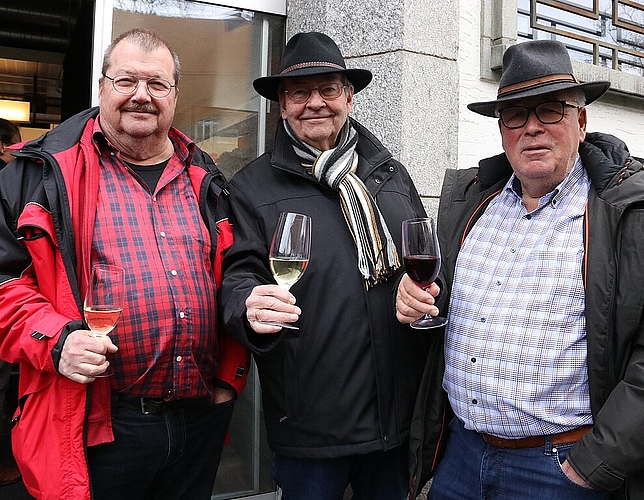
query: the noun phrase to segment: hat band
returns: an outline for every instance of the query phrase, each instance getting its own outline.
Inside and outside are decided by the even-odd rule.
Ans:
[[[311,67],[328,67],[340,70],[345,72],[346,68],[340,65],[328,62],[306,62],[302,63],[299,63],[288,67],[281,71],[280,76],[285,74],[299,69]]]
[[[573,74],[558,74],[537,78],[512,85],[509,85],[499,89],[497,94],[497,98],[520,90],[524,90],[533,87],[539,86],[545,83],[562,82],[567,82],[580,83]]]

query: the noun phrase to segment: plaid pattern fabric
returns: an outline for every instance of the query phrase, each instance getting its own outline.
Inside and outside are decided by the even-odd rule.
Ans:
[[[592,422],[588,386],[582,266],[584,255],[583,225],[586,202],[590,183],[579,157],[573,170],[553,192],[541,198],[538,209],[528,214],[521,200],[519,183],[512,177],[501,193],[493,200],[467,237],[458,257],[450,306],[445,348],[446,371],[443,383],[455,413],[469,429],[502,437],[515,438],[560,432]]]
[[[208,396],[214,372],[216,304],[214,277],[210,259],[210,239],[199,211],[198,202],[186,170],[192,157],[189,149],[195,147],[180,131],[172,129],[170,135],[175,151],[159,181],[154,193],[150,193],[145,185],[118,157],[117,151],[108,144],[97,125],[94,134],[94,141],[100,155],[100,185],[91,256],[92,264],[107,263],[126,268],[127,299],[121,319],[110,335],[120,351],[109,357],[116,374],[110,378],[113,389],[139,396],[167,398]]]

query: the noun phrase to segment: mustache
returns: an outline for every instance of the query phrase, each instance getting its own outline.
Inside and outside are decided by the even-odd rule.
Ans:
[[[158,111],[157,107],[150,103],[144,104],[131,103],[127,103],[121,107],[121,111],[134,112],[155,113],[159,112]]]

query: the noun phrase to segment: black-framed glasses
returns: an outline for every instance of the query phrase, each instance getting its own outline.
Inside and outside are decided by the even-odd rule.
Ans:
[[[349,85],[335,82],[330,82],[328,83],[323,83],[317,87],[311,88],[301,87],[303,88],[294,88],[290,90],[284,90],[285,95],[293,102],[300,104],[308,101],[313,91],[317,90],[318,94],[325,100],[334,100],[340,97],[345,87],[349,87]]]
[[[496,111],[496,115],[500,118],[504,126],[509,129],[515,129],[523,127],[527,123],[530,113],[533,112],[538,120],[543,124],[554,124],[559,122],[564,118],[566,106],[579,109],[580,106],[561,100],[541,103],[534,107],[518,106],[510,106]]]
[[[119,93],[128,95],[136,92],[141,81],[145,82],[147,92],[151,96],[157,98],[163,98],[168,96],[175,85],[166,80],[158,78],[141,79],[132,75],[124,75],[113,77],[104,74],[103,76],[111,81],[114,89]]]

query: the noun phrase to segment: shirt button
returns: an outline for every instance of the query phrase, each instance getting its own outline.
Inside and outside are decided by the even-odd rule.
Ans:
[[[497,280],[496,283],[497,286],[499,286],[503,283],[499,280]]]
[[[483,317],[479,320],[483,323],[487,322],[486,321],[486,318],[484,317]]]
[[[182,356],[180,355],[176,357],[176,361],[179,362],[183,361],[182,360]]]
[[[383,440],[385,443],[389,443],[389,438],[386,434],[383,438]]]
[[[185,318],[185,314],[182,310],[179,314],[179,316],[181,319]]]
[[[173,391],[172,390],[168,390],[166,393],[166,397],[169,398],[173,395]]]
[[[165,238],[166,234],[164,231],[161,231],[160,234],[161,237]]]
[[[155,203],[157,200],[156,196],[153,196],[152,199]]]
[[[395,171],[395,167],[391,166],[390,165],[389,170],[390,172],[394,172]]]
[[[478,403],[477,399],[473,399],[472,402],[472,404],[477,404]]]
[[[472,363],[475,363],[476,362],[476,358],[472,357],[471,360]]]
[[[381,182],[381,180],[379,179],[375,179],[375,183],[377,184],[380,184]]]
[[[511,248],[510,251],[510,253],[515,253],[516,251],[516,249],[515,248]]]
[[[176,276],[177,276],[178,272],[175,270],[171,270],[171,275]]]

